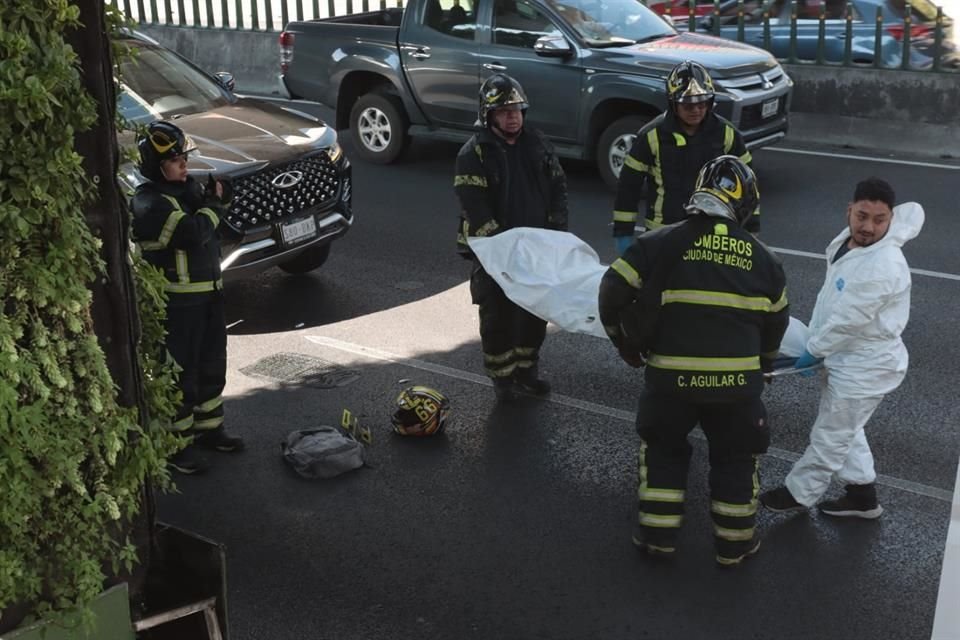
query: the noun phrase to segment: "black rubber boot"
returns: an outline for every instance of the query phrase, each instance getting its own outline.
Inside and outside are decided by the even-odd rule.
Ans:
[[[550,384],[545,380],[538,378],[538,368],[535,366],[528,368],[521,368],[517,369],[514,377],[516,384],[518,390],[523,393],[535,396],[545,396],[549,394],[551,390]]]

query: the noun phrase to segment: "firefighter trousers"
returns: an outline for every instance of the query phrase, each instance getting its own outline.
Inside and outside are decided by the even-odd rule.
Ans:
[[[167,336],[166,347],[180,368],[178,385],[182,393],[182,403],[179,408],[172,429],[178,432],[194,431],[199,432],[214,430],[222,426],[224,418],[222,393],[225,385],[226,367],[226,333],[223,296],[220,291],[202,294],[169,294],[172,296],[197,296],[198,300],[188,304],[179,304],[179,300],[168,305],[166,323]]]
[[[480,332],[485,371],[494,380],[507,378],[524,369],[536,371],[540,350],[546,335],[546,321],[526,311],[511,301],[496,282],[476,263],[471,277],[470,288],[473,303],[479,306]]]
[[[718,560],[737,558],[752,549],[759,488],[758,456],[767,450],[770,438],[765,407],[759,397],[727,403],[698,403],[674,394],[660,394],[647,391],[641,398],[637,421],[641,441],[638,459],[638,525],[644,542],[666,551],[675,550],[683,517],[689,462],[693,451],[687,436],[699,424],[708,441],[710,470],[711,515]]]

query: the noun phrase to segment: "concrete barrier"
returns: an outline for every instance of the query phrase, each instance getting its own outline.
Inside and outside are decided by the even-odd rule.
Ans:
[[[803,64],[784,64],[795,83],[791,127],[787,141],[792,144],[826,145],[879,153],[907,153],[927,158],[960,159],[960,74],[822,66]],[[141,26],[139,30],[189,59],[208,72],[224,70],[234,73],[238,92],[254,94],[278,93],[279,59],[278,32],[158,26]]]

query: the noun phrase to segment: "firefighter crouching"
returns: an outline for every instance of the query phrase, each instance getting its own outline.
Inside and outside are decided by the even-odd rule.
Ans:
[[[637,422],[640,441],[638,476],[639,515],[632,542],[650,555],[673,556],[683,518],[688,469],[692,448],[686,436],[699,423],[709,444],[711,508],[718,563],[723,566],[736,566],[760,547],[754,529],[759,485],[758,461],[769,445],[769,428],[761,395],[764,385],[763,372],[770,369],[789,321],[784,272],[776,257],[744,227],[759,201],[756,179],[749,167],[735,156],[722,156],[707,163],[700,172],[683,221],[641,235],[606,272],[600,285],[599,310],[605,330],[625,361],[636,368],[645,364],[645,387],[640,399]]]

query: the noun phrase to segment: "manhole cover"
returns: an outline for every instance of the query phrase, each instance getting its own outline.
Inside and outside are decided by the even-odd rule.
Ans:
[[[288,383],[292,383],[321,388],[330,388],[341,387],[351,383],[359,378],[359,372],[313,356],[293,353],[277,353],[262,359],[251,365],[240,370],[244,375]]]

